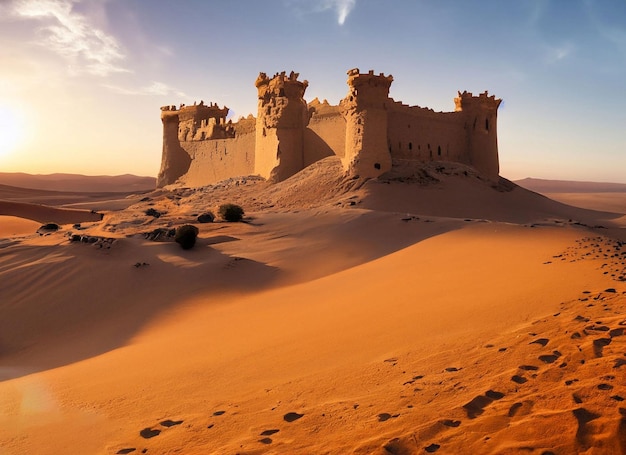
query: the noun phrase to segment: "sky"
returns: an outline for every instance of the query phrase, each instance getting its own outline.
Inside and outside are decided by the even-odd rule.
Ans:
[[[231,119],[256,113],[255,79],[260,71],[271,74],[293,70],[309,81],[307,102],[317,97],[336,105],[347,92],[346,71],[354,67],[394,75],[390,94],[395,100],[440,111],[453,111],[456,92],[466,90],[478,94],[487,90],[503,100],[498,112],[498,134],[501,175],[509,179],[532,178],[626,182],[626,110],[621,103],[626,95],[626,2],[617,0],[265,0],[0,0],[0,172],[156,175],[160,166],[162,133],[159,106],[202,101],[229,106]]]

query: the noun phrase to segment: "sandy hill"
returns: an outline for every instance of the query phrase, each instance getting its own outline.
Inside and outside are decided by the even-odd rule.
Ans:
[[[37,175],[22,173],[12,173],[0,172],[0,184],[17,187],[52,191],[75,192],[136,192],[155,189],[156,183],[155,177],[142,177],[128,174],[115,176],[90,176],[75,174],[69,174],[59,173],[44,175]]]
[[[254,177],[243,177],[200,188],[171,188],[152,191],[122,210],[105,211],[103,220],[83,221],[79,230],[65,223],[58,232],[40,236],[31,231],[7,235],[7,215],[0,220],[0,453],[171,454],[294,454],[327,453],[385,454],[462,453],[515,454],[626,453],[626,386],[622,380],[626,359],[626,214],[570,207],[505,181],[489,182],[464,166],[438,163],[373,180],[344,179],[336,160],[327,159],[274,186]],[[145,236],[158,228],[168,229],[190,222],[201,229],[196,247],[186,251],[170,240]],[[197,216],[225,202],[239,203],[247,210],[244,223],[197,223]],[[20,217],[35,219],[43,208],[32,204]]]

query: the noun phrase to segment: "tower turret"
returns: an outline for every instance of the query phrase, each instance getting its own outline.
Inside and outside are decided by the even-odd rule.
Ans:
[[[458,92],[458,96],[455,100],[455,111],[462,112],[465,117],[464,126],[466,133],[470,164],[485,176],[495,180],[499,175],[499,163],[497,137],[497,110],[502,100],[488,95],[487,91],[477,96],[473,96],[471,92],[464,91],[463,93]]]
[[[179,139],[179,112],[175,106],[163,106],[161,109],[161,118],[163,126],[163,141],[161,167],[157,179],[157,187],[161,187],[172,184],[188,170],[191,162],[191,158],[187,152],[181,147]]]
[[[274,75],[271,79],[264,73],[260,73],[255,83],[258,91],[258,112],[256,128],[255,172],[271,181],[281,181],[300,171],[303,167],[303,146],[304,130],[309,120],[308,107],[303,97],[309,81],[298,81],[299,74],[292,71],[287,77],[285,72]]]
[[[343,166],[349,173],[363,177],[376,177],[391,169],[392,162],[387,139],[387,124],[388,120],[387,105],[389,101],[389,89],[393,79],[392,75],[386,76],[382,73],[375,75],[373,71],[362,75],[356,67],[347,72],[349,89],[348,94],[340,103],[346,122],[346,136],[345,155],[343,159]]]

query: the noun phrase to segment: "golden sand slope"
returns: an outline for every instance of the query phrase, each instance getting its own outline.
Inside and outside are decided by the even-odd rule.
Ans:
[[[466,176],[439,176],[440,180],[417,191],[413,182],[347,183],[344,192],[318,189],[302,178],[271,189],[254,182],[233,181],[217,188],[156,193],[147,201],[87,226],[83,233],[116,239],[92,244],[67,242],[68,225],[56,234],[18,238],[0,250],[0,363],[0,454],[112,454],[135,453],[180,454],[343,453],[376,454],[459,453],[626,453],[626,386],[622,378],[626,367],[626,236],[620,215],[569,209],[528,192],[499,191]],[[238,199],[253,208],[251,222],[202,224],[197,248],[184,252],[175,243],[146,241],[139,233],[194,220],[194,215],[226,199]],[[158,219],[144,215],[148,206],[164,212]],[[453,203],[460,187],[465,198]]]

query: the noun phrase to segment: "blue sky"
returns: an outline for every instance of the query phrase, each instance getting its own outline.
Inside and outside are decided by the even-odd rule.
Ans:
[[[259,72],[298,71],[310,84],[305,99],[321,98],[335,105],[346,93],[346,70],[356,67],[394,75],[390,96],[406,103],[450,112],[456,91],[489,92],[503,99],[498,120],[501,175],[513,179],[527,177],[626,182],[626,113],[621,103],[626,91],[626,2],[582,0],[469,1],[309,0],[228,1],[196,0],[1,0],[0,5],[0,170],[40,173],[62,172],[155,175],[160,164],[161,142],[160,106],[203,100],[229,106],[235,119],[256,112],[255,79]]]

